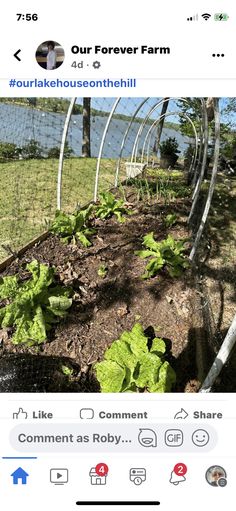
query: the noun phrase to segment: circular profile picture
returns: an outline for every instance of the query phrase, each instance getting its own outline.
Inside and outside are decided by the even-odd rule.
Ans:
[[[227,475],[225,469],[220,466],[215,465],[217,466],[211,466],[206,472],[206,479],[208,483],[212,486],[224,487],[227,483]]]
[[[59,68],[62,64],[64,60],[65,55],[63,47],[56,41],[49,40],[41,43],[38,47],[35,55],[37,63],[45,70],[53,70]]]

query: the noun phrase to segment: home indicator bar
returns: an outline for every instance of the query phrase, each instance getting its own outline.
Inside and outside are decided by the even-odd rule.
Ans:
[[[131,506],[139,505],[140,506],[155,506],[160,505],[160,501],[78,501],[77,500],[76,505],[85,506],[92,506],[90,505],[99,506],[109,505],[112,506],[122,506],[122,505],[126,506],[130,505]]]

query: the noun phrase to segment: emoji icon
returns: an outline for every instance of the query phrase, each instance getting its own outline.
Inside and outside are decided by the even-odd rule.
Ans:
[[[202,447],[208,444],[208,443],[210,439],[209,435],[207,431],[202,429],[197,429],[199,430],[194,431],[192,435],[192,442],[198,447]]]

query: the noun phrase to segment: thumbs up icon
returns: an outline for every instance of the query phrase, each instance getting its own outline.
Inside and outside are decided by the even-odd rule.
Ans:
[[[23,419],[27,419],[28,415],[27,412],[24,411],[23,408],[20,407],[18,411],[19,412],[14,412],[13,415],[13,419],[18,419],[22,420]]]

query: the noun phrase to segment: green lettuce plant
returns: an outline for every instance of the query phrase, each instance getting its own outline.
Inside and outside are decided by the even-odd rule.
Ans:
[[[117,200],[114,195],[110,192],[103,192],[105,193],[101,193],[100,204],[97,205],[95,211],[95,216],[104,219],[108,218],[114,215],[116,216],[118,221],[122,223],[125,222],[125,217],[124,219],[123,214],[127,214],[129,212],[125,206],[124,205],[124,201],[121,199]]]
[[[143,244],[146,248],[145,250],[137,251],[134,253],[143,259],[150,258],[152,259],[146,264],[145,272],[141,277],[145,279],[153,277],[162,269],[165,268],[171,277],[179,277],[182,273],[184,269],[189,267],[189,262],[184,254],[186,251],[186,239],[182,240],[176,240],[170,235],[164,240],[160,242],[155,241],[153,231],[144,236],[143,240]]]
[[[61,370],[64,375],[69,377],[73,375],[73,369],[72,369],[65,365],[62,365],[61,368]]]
[[[169,392],[176,381],[176,376],[174,371],[168,362],[164,360],[164,356],[166,348],[165,343],[161,338],[154,338],[150,346],[141,324],[136,323],[131,331],[124,331],[118,340],[114,341],[110,347],[106,350],[103,361],[95,364],[96,375],[99,382],[102,392],[136,392],[140,391],[157,392]]]
[[[72,293],[71,289],[55,284],[55,269],[40,263],[35,259],[25,267],[31,274],[31,278],[25,281],[20,281],[18,275],[3,277],[0,281],[0,298],[7,301],[7,304],[0,309],[0,325],[3,327],[14,327],[15,331],[12,340],[14,344],[19,344],[24,343],[29,346],[42,343],[46,340],[48,332],[53,324],[64,318],[72,304],[72,300],[70,297]]]
[[[106,265],[105,264],[101,264],[97,272],[98,276],[102,278],[105,278],[108,272],[108,269]]]
[[[93,206],[91,204],[87,209],[78,211],[72,214],[67,214],[59,210],[56,211],[55,219],[50,227],[50,231],[57,235],[61,238],[62,242],[67,244],[71,242],[75,244],[78,241],[80,241],[82,245],[86,247],[91,246],[90,236],[96,233],[96,229],[89,227],[89,221],[91,214],[93,210]]]
[[[171,213],[167,215],[164,219],[165,226],[168,228],[169,227],[171,227],[176,224],[177,220],[177,215],[175,213]]]

